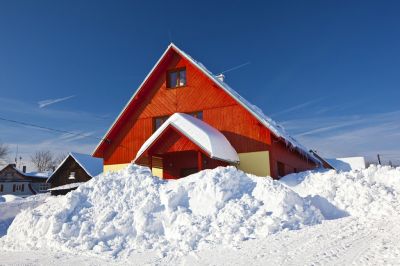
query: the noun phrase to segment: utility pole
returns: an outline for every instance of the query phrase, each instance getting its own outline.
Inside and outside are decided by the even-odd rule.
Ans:
[[[377,154],[378,162],[379,165],[381,165],[381,161],[380,156],[381,155]]]

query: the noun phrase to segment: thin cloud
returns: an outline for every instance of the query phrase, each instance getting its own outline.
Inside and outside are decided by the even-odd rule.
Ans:
[[[69,96],[61,98],[55,99],[51,99],[43,100],[38,102],[39,108],[43,108],[50,105],[61,102],[65,101],[72,98],[77,97],[74,95],[70,95],[72,96]]]
[[[322,101],[325,98],[320,98],[316,99],[302,103],[303,104],[296,105],[289,108],[273,114],[270,115],[272,116],[278,116],[280,115],[289,113],[303,108],[315,103]]]
[[[400,164],[400,111],[380,113],[365,115],[352,115],[336,117],[313,117],[290,121],[286,121],[285,125],[301,143],[310,148],[315,149],[323,156],[329,158],[352,156],[366,156],[367,160],[375,162],[377,154],[382,154],[381,159],[387,164],[389,160],[393,163]]]

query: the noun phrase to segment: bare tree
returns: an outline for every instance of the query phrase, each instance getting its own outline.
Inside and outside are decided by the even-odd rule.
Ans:
[[[9,153],[9,149],[7,145],[0,142],[0,159],[4,159]]]
[[[67,156],[69,154],[65,153],[60,153],[56,156],[55,157],[53,161],[53,164],[54,168],[58,167],[64,160]]]
[[[42,172],[46,171],[53,170],[54,164],[54,158],[53,154],[49,151],[48,150],[44,150],[42,151],[38,151],[34,153],[31,157],[31,161],[35,166],[37,170],[37,171]]]

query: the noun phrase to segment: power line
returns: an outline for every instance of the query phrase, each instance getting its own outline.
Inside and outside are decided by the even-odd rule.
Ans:
[[[43,126],[31,123],[24,122],[11,119],[3,118],[5,117],[0,117],[0,120],[8,122],[25,126],[33,127],[35,128],[42,129],[59,133],[63,133],[77,136],[81,136],[86,138],[90,138],[98,140],[105,141],[109,143],[112,142],[108,139],[106,139],[88,135],[86,134],[73,132],[65,130],[57,129]]]

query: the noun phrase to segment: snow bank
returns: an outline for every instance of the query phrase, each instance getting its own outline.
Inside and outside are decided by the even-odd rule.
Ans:
[[[337,172],[333,170],[322,172],[307,172],[289,175],[280,180],[304,197],[308,196],[312,201],[322,212],[328,214],[332,218],[339,218],[345,215],[350,215],[363,218],[378,218],[393,216],[397,216],[400,211],[400,168],[392,168],[388,166],[370,166],[369,168],[347,172]],[[338,208],[333,211],[329,207]]]
[[[9,194],[5,195],[1,195],[0,198],[0,203],[7,202],[11,202],[17,200],[22,200],[23,198],[21,197]]]
[[[222,167],[212,170],[206,170],[183,179],[167,182],[152,176],[148,168],[132,165],[119,172],[103,174],[82,185],[76,190],[65,196],[54,197],[35,209],[24,211],[15,218],[1,244],[10,247],[44,248],[62,250],[85,251],[121,257],[127,256],[134,251],[155,250],[165,254],[179,254],[201,248],[209,244],[223,244],[234,245],[243,240],[264,236],[283,230],[298,229],[304,226],[319,223],[323,218],[320,211],[289,188],[269,178],[256,177],[242,172],[233,167]]]
[[[0,237],[6,234],[8,228],[14,219],[17,214],[23,210],[28,208],[32,209],[38,206],[43,203],[48,196],[48,194],[38,194],[40,195],[31,196],[26,198],[22,198],[17,196],[11,195],[4,195],[0,196]]]

